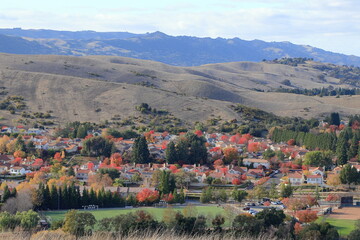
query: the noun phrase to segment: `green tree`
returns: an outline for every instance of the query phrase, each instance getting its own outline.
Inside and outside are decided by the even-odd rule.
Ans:
[[[280,196],[284,198],[286,198],[290,197],[293,193],[293,186],[292,188],[291,184],[282,184],[281,187]]]
[[[28,210],[20,213],[19,211],[16,215],[20,218],[20,225],[24,230],[29,231],[33,229],[37,226],[40,219],[38,213],[32,210]]]
[[[96,136],[85,140],[84,142],[83,140],[83,145],[82,154],[89,156],[94,156],[96,157],[101,156],[110,157],[110,156],[115,150],[114,143],[109,140],[100,136]]]
[[[119,170],[112,168],[100,168],[98,172],[102,175],[108,174],[109,177],[113,180],[120,177],[120,173]]]
[[[279,197],[278,190],[276,188],[277,184],[273,182],[273,184],[272,182],[270,188],[269,193],[269,197],[275,199],[277,199]]]
[[[213,191],[212,187],[208,187],[208,188],[202,190],[202,192],[200,198],[200,202],[203,203],[208,203],[213,200]]]
[[[268,148],[263,154],[263,158],[267,160],[268,160],[275,156],[276,154],[272,149]]]
[[[22,219],[18,216],[20,215],[14,215],[7,212],[0,212],[0,229],[3,231],[14,231],[15,228],[19,226],[20,226],[21,220]]]
[[[337,240],[339,239],[339,235],[335,227],[326,222],[322,223],[311,223],[303,228],[298,235],[299,239],[304,240],[312,239],[327,240]]]
[[[172,140],[167,146],[165,153],[167,163],[169,164],[173,164],[177,162],[178,162],[178,158],[174,142]]]
[[[79,212],[76,210],[69,210],[65,215],[64,223],[63,228],[64,231],[76,236],[83,236],[86,234],[91,233],[92,230],[96,222],[94,215],[88,212]]]
[[[268,196],[269,194],[265,187],[262,185],[258,185],[253,189],[253,193],[254,197],[255,197],[259,200],[263,198]]]
[[[284,220],[286,216],[285,215],[283,211],[284,210],[278,210],[275,208],[265,208],[265,209],[257,214],[256,213],[256,218],[258,219],[262,219],[265,227],[267,228],[271,226],[275,226],[276,227],[283,223]]]
[[[160,180],[158,188],[160,192],[160,194],[167,194],[173,192],[176,187],[175,184],[175,179],[173,175],[172,175],[170,171],[161,171],[160,178]]]
[[[148,163],[152,160],[150,158],[150,154],[146,140],[144,136],[137,138],[134,143],[132,153],[132,161],[136,163],[145,164],[143,163]]]
[[[328,168],[332,166],[332,152],[330,151],[310,151],[305,154],[304,164],[307,165],[313,166],[324,167],[324,166]]]
[[[6,202],[11,196],[11,193],[8,186],[6,184],[4,187],[2,199],[2,202]]]
[[[330,119],[329,123],[330,125],[334,125],[339,126],[340,124],[340,117],[339,113],[336,112],[332,112],[330,115]]]
[[[247,196],[248,194],[247,192],[243,190],[239,190],[235,188],[234,188],[231,195],[232,195],[233,199],[239,202],[239,203],[243,201]]]
[[[346,164],[340,172],[340,180],[342,184],[348,184],[348,185],[350,189],[350,185],[358,182],[359,180],[359,174],[355,168],[348,164]]]

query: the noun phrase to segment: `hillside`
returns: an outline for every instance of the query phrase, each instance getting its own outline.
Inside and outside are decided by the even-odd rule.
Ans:
[[[340,79],[327,76],[324,72],[313,67],[321,63],[309,62],[294,67],[288,65],[265,62],[258,63],[246,62],[239,62],[205,65],[197,67],[176,67],[157,62],[119,57],[94,56],[90,57],[79,57],[44,55],[20,55],[0,54],[0,105],[9,102],[14,105],[21,105],[20,109],[16,109],[15,114],[11,114],[8,110],[0,110],[2,118],[1,123],[9,123],[13,124],[20,119],[30,124],[36,120],[52,121],[56,124],[71,121],[82,121],[101,122],[115,118],[123,121],[130,116],[142,116],[134,107],[142,103],[148,103],[152,108],[161,109],[169,112],[169,116],[177,118],[185,122],[205,121],[220,116],[221,119],[230,120],[235,118],[241,121],[241,116],[229,108],[231,104],[238,103],[257,108],[283,116],[317,117],[333,111],[337,111],[343,114],[359,114],[360,104],[360,95],[333,97],[308,96],[288,93],[271,92],[279,87],[290,88],[283,84],[283,80],[290,80],[292,88],[318,88],[330,86],[348,88],[353,86],[342,84]],[[47,112],[51,113],[51,119],[31,119],[28,115],[40,115]],[[15,100],[3,101],[11,96],[21,96],[25,98],[19,102]],[[317,78],[321,74],[325,74],[323,78]]]
[[[120,56],[157,61],[176,66],[197,66],[205,64],[225,62],[250,61],[260,62],[264,59],[272,60],[277,58],[290,57],[301,57],[312,58],[316,61],[332,63],[342,65],[349,65],[360,66],[360,58],[355,56],[350,56],[331,52],[305,45],[296,45],[289,42],[267,42],[259,40],[248,41],[237,38],[230,39],[218,38],[202,38],[186,36],[170,36],[160,32],[149,33],[145,34],[136,34],[124,32],[105,32],[83,31],[75,32],[47,30],[25,30],[16,28],[14,29],[0,29],[0,47],[0,51],[6,53],[29,54],[54,54],[82,56],[93,55],[103,55]],[[37,48],[30,47],[31,52],[25,46],[37,45]],[[8,42],[8,36],[12,36],[12,42]],[[15,49],[13,45],[19,45]]]

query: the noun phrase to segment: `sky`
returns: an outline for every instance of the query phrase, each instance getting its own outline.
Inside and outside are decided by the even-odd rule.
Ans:
[[[0,28],[47,29],[77,31],[82,30],[107,31],[142,33],[158,31],[174,36],[183,35],[202,37],[215,37],[231,38],[236,37],[247,40],[257,39],[267,41],[289,41],[296,44],[310,45],[334,52],[360,56],[360,5],[358,0],[203,0],[60,0],[56,1],[46,0],[2,0],[0,7]]]

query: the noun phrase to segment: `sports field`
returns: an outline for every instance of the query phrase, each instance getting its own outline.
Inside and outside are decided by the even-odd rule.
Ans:
[[[338,209],[334,209],[332,214],[328,215],[329,216],[319,218],[317,221],[320,222],[324,220],[337,228],[338,231],[341,236],[345,236],[349,234],[354,228],[354,223],[355,225],[356,220],[360,219],[360,207],[343,207],[345,208]]]
[[[144,207],[139,208],[127,209],[111,209],[89,210],[79,210],[84,211],[92,213],[95,217],[97,221],[103,218],[111,217],[136,211],[140,210],[144,210],[148,212],[153,215],[156,220],[162,220],[163,214],[166,208]],[[190,208],[190,210],[194,211],[194,215],[203,215],[210,219],[214,218],[218,214],[224,215],[224,210],[222,207],[212,206],[195,206]],[[49,217],[51,221],[54,221],[63,219],[65,214],[68,210],[63,210],[61,211],[46,211],[42,213]],[[172,207],[176,211],[183,211],[185,207]]]

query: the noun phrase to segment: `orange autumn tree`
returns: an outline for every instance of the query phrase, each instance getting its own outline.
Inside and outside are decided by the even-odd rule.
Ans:
[[[121,154],[119,153],[115,153],[113,154],[112,154],[110,158],[110,162],[111,166],[113,166],[117,167],[121,165],[123,160]]]
[[[153,191],[147,188],[145,188],[136,195],[136,199],[141,203],[148,204],[146,205],[151,204],[157,201],[158,201],[159,197],[159,192],[155,190]]]
[[[223,153],[225,157],[225,161],[226,163],[230,163],[235,160],[239,160],[238,159],[239,154],[237,149],[232,147],[228,147],[228,148],[223,149]]]
[[[18,150],[14,152],[13,156],[16,158],[24,158],[26,155],[26,153],[20,150]]]
[[[313,221],[317,220],[318,216],[316,211],[308,210],[301,210],[296,212],[296,216],[300,222],[307,223],[313,222]]]
[[[249,143],[247,148],[248,150],[248,152],[258,152],[260,150],[261,146],[261,144],[257,142],[253,142]]]
[[[58,162],[61,162],[62,160],[61,153],[60,152],[56,152],[54,156],[54,160]]]

